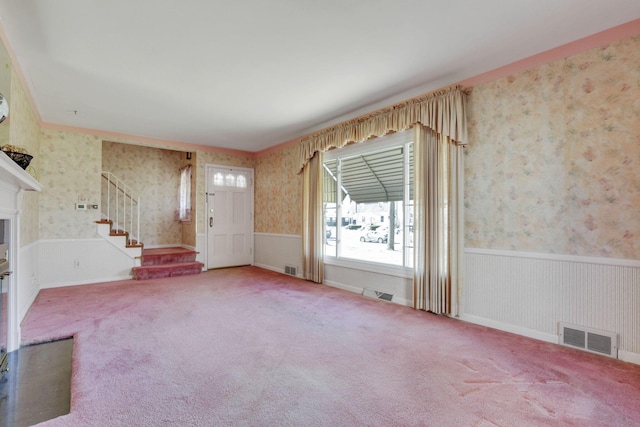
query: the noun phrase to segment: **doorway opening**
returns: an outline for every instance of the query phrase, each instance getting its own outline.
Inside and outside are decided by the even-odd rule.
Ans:
[[[206,198],[205,209],[207,252],[207,269],[240,266],[253,264],[254,188],[254,170],[249,168],[232,167],[217,165],[206,165]]]

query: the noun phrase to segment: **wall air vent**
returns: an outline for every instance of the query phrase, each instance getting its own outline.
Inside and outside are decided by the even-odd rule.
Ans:
[[[386,293],[378,291],[368,289],[364,288],[366,289],[363,289],[362,295],[378,299],[381,299],[387,301],[392,301],[393,295],[393,294]]]
[[[285,266],[285,274],[296,276],[297,274],[297,267],[293,266],[287,266],[289,265]]]
[[[581,349],[585,351],[599,354],[618,359],[618,351],[617,334],[614,332],[602,331],[591,328],[569,324],[570,323],[559,322],[559,344],[567,346]]]

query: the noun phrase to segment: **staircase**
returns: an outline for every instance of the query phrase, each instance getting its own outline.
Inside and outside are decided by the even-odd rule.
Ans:
[[[97,221],[97,233],[109,242],[134,260],[132,271],[133,278],[139,280],[197,274],[201,272],[204,264],[196,261],[197,252],[181,247],[146,249],[140,240],[141,232],[141,198],[121,180],[105,170],[102,174],[102,220]]]
[[[130,238],[129,233],[121,229],[115,228],[112,221],[107,219],[96,221],[97,227],[97,234],[102,237],[125,254],[134,259],[140,258],[143,248],[143,244],[136,239]]]
[[[197,274],[201,273],[204,264],[195,260],[197,253],[192,250],[179,247],[174,247],[170,248],[142,249],[141,266],[132,268],[133,279],[141,280],[189,275]]]

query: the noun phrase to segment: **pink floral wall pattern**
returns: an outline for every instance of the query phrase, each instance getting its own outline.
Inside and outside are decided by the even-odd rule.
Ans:
[[[636,259],[640,251],[640,76],[640,36],[626,39],[475,87],[468,99],[469,141],[465,158],[465,247]],[[95,135],[39,129],[35,115],[30,109],[21,87],[12,89],[14,118],[11,141],[34,152],[38,180],[44,185],[43,193],[25,196],[25,203],[40,207],[37,213],[24,217],[22,245],[41,239],[93,238],[95,234],[94,216],[76,212],[73,207],[79,196],[99,201],[99,173],[102,168],[102,139]],[[300,235],[302,227],[302,177],[296,173],[296,148],[293,144],[256,157],[206,152],[197,152],[195,200],[194,205],[198,233],[204,232],[204,167],[206,163],[255,168],[255,232]],[[155,243],[180,242],[181,234],[173,233]],[[69,167],[75,162],[83,168]]]
[[[640,114],[640,35],[620,41],[475,87],[469,97],[469,143],[465,158],[465,190],[466,246],[470,247],[630,259],[637,259],[640,252]]]
[[[75,205],[82,199],[87,203],[100,203],[101,191],[100,182],[102,142],[97,136],[80,133],[55,131],[45,129],[41,130],[40,153],[42,160],[39,164],[39,180],[43,187],[40,197],[40,239],[87,239],[96,237],[96,220],[100,219],[99,210],[76,210]]]
[[[9,126],[9,144],[23,148],[34,157],[28,170],[38,180],[38,170],[41,163],[40,152],[40,128],[37,116],[30,105],[26,94],[15,71],[11,69],[10,120],[2,125]],[[23,199],[23,212],[21,218],[21,240],[20,245],[24,246],[39,240],[39,208],[40,194],[36,192],[25,192]]]
[[[164,245],[179,245],[182,241],[182,226],[175,216],[178,205],[179,172],[184,154],[177,151],[104,141],[102,145],[102,170],[111,172],[137,192],[142,199],[141,206],[142,240],[145,246]]]
[[[300,235],[302,231],[302,175],[297,174],[297,146],[292,146],[272,151],[259,157],[256,162],[255,173],[256,184],[255,193],[255,232],[295,235]]]

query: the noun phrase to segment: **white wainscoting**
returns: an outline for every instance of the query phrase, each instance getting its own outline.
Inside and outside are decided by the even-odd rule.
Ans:
[[[403,275],[396,275],[386,274],[367,267],[363,263],[362,267],[356,265],[356,264],[349,266],[325,263],[324,279],[324,283],[334,287],[362,294],[365,289],[392,294],[393,296],[392,302],[408,306],[412,306],[413,290],[413,278],[404,277]]]
[[[302,278],[302,268],[303,264],[302,255],[302,243],[301,236],[297,235],[262,233],[254,233],[254,265],[263,268],[282,273],[285,273],[285,266],[289,266],[296,267],[297,276]]]
[[[94,239],[70,239],[40,240],[39,244],[40,276],[40,288],[48,288],[131,279],[131,270],[134,265],[134,259],[121,252],[102,238]]]
[[[364,288],[394,294],[393,302],[405,305],[411,305],[412,297],[412,280],[383,272],[377,271],[370,266],[357,267],[334,264],[325,264],[325,277],[324,284],[356,293],[362,293]],[[284,274],[285,266],[292,266],[297,268],[297,276],[302,278],[302,265],[303,265],[301,236],[293,235],[262,233],[254,233],[254,265]]]
[[[32,304],[35,300],[39,291],[39,242],[34,242],[19,249],[20,252],[18,264],[19,282],[17,286],[18,296],[18,310],[19,322],[22,322]]]
[[[465,249],[465,285],[461,319],[468,321],[551,342],[558,342],[557,325],[559,321],[617,333],[619,341],[619,359],[640,364],[640,261],[627,260],[475,249]]]

